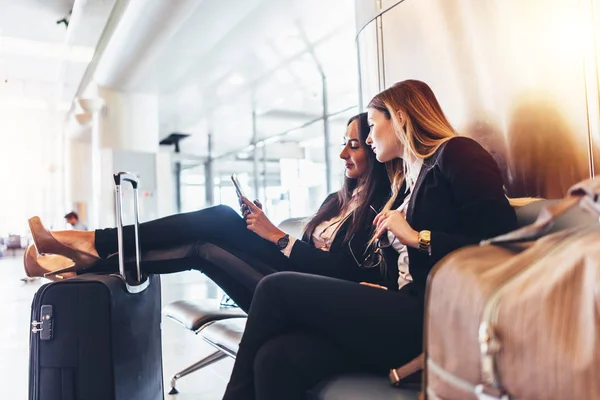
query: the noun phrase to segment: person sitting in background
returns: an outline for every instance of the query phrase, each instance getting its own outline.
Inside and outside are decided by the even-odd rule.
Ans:
[[[68,223],[72,226],[74,230],[87,231],[87,226],[81,222],[80,222],[78,214],[76,212],[72,211],[65,215],[64,218],[65,218],[67,223]]]

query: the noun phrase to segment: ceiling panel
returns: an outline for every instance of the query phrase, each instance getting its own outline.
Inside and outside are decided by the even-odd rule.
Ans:
[[[64,25],[57,25],[56,21],[67,15],[74,1],[52,0],[0,0],[0,36],[6,36],[39,41],[52,42],[63,42],[66,34],[66,29]]]
[[[257,131],[260,139],[300,127],[323,113],[322,78],[317,61],[328,75],[329,111],[333,112],[357,104],[357,66],[354,45],[354,0],[330,0],[326,2],[313,0],[205,0],[176,28],[168,32],[170,36],[165,45],[145,66],[132,68],[134,82],[116,90],[159,91],[160,134],[162,138],[175,131],[193,134],[181,144],[189,153],[206,154],[207,132],[213,132],[213,147],[216,155],[247,147],[252,141],[252,110],[257,112]],[[322,123],[320,128],[306,128],[316,135],[322,134]],[[131,54],[145,50],[132,48]],[[140,25],[145,23],[140,16]],[[186,4],[192,0],[181,0]]]
[[[78,19],[73,16],[68,33],[65,24],[57,24],[56,21],[66,16],[73,6],[74,0],[0,0],[0,89],[0,107],[13,97],[22,108],[43,108],[49,105],[62,109],[67,108],[94,53],[94,48],[110,12],[115,0],[93,0],[79,1],[81,13]],[[81,29],[73,29],[78,25],[77,20]]]

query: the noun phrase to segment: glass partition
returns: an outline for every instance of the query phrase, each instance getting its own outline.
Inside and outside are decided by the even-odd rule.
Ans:
[[[432,87],[449,119],[458,131],[477,140],[492,153],[503,172],[507,191],[511,197],[529,196],[551,198],[563,197],[570,185],[590,176],[589,138],[598,132],[598,112],[590,109],[598,105],[598,85],[584,71],[598,68],[593,46],[586,50],[585,46],[591,35],[586,17],[593,13],[595,0],[581,3],[552,0],[485,2],[474,0],[451,2],[444,0],[404,0],[382,15],[382,36],[383,58],[376,59],[374,52],[360,51],[360,60],[363,89],[376,80],[378,71],[375,67],[374,59],[383,67],[386,86],[405,79],[421,79]],[[358,35],[359,45],[374,47],[373,34],[375,20]]]
[[[382,88],[379,67],[378,41],[377,34],[377,22],[374,21],[362,29],[357,38],[357,43],[358,53],[360,61],[359,66],[361,105],[365,107],[373,96],[377,94]]]

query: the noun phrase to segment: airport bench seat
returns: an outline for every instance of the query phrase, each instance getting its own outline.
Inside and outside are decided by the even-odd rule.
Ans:
[[[208,299],[194,301],[176,301],[166,306],[163,311],[167,315],[184,327],[194,332],[198,332],[204,328],[208,324],[223,319],[241,317],[245,317],[246,313],[238,307],[233,306],[223,305],[223,301]]]
[[[238,336],[234,334],[235,330],[233,326],[226,324],[207,330],[209,326],[223,320],[227,322],[235,320],[242,320],[244,324],[238,326],[241,330],[239,335],[240,339],[245,325],[246,315],[239,307],[224,305],[222,301],[209,299],[194,301],[177,301],[169,304],[162,310],[165,315],[187,329],[197,334],[201,334],[204,339],[215,348],[214,352],[176,373],[170,378],[171,390],[169,394],[177,394],[176,384],[177,380],[228,356],[235,356],[239,340]],[[224,343],[224,347],[220,348],[220,343]]]
[[[194,371],[204,367],[226,356],[235,358],[245,326],[246,318],[237,316],[223,318],[206,323],[202,322],[208,317],[212,317],[214,314],[204,316],[201,311],[206,309],[212,312],[214,304],[206,300],[199,301],[180,301],[167,305],[164,310],[165,315],[197,334],[214,347],[216,351],[183,371],[188,373],[184,375],[178,372],[171,381],[173,395],[178,392],[175,388],[176,380]],[[402,388],[398,389],[391,386],[386,377],[358,374],[336,377],[320,384],[307,394],[308,398],[316,400],[350,400],[357,399],[414,400],[418,398],[418,387]],[[198,318],[194,319],[190,314],[190,310],[196,310]]]

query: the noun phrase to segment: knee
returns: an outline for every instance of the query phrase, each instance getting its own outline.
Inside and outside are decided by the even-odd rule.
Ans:
[[[202,209],[190,213],[191,218],[197,218],[207,223],[216,224],[217,222],[222,223],[222,222],[236,220],[236,221],[241,220],[241,216],[233,209],[226,205],[219,205],[211,207]]]
[[[239,214],[232,208],[230,206],[224,205],[219,205],[211,207],[207,210],[209,210],[216,215],[224,217],[233,216],[237,216],[235,217],[240,218]]]
[[[301,274],[293,272],[279,272],[265,276],[256,287],[255,298],[259,297],[272,297],[276,298],[285,293],[297,278]]]
[[[268,275],[260,281],[260,286],[266,287],[266,290],[272,290],[272,288],[283,287],[289,286],[291,282],[295,282],[300,277],[304,274],[301,273],[285,271],[281,272],[278,272]]]

